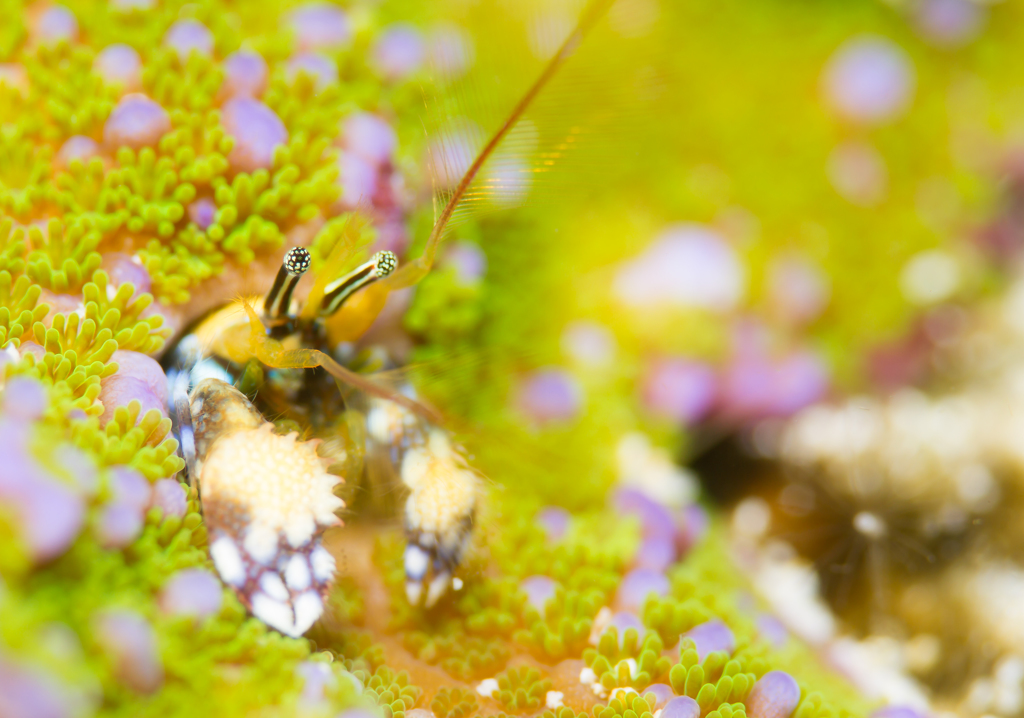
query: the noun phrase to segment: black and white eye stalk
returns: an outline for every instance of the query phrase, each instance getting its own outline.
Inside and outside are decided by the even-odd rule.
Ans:
[[[325,288],[323,300],[320,306],[319,315],[322,319],[336,313],[351,295],[378,280],[391,274],[398,267],[398,260],[395,254],[389,251],[379,251],[369,261],[356,268],[347,275],[332,282]]]
[[[311,257],[309,251],[301,247],[293,247],[285,254],[283,262],[274,282],[265,299],[264,306],[264,313],[266,318],[271,321],[280,321],[287,318],[293,292],[303,274],[311,267]]]

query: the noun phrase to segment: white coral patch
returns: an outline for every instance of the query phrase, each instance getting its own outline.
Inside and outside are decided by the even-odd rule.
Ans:
[[[488,678],[480,682],[476,689],[476,692],[483,697],[492,697],[499,689],[499,685],[497,680],[493,678]]]
[[[639,671],[637,661],[631,657],[619,662],[616,666],[616,672],[618,672],[619,665],[625,664],[628,670],[630,677],[635,679]]]
[[[224,581],[233,586],[242,586],[245,582],[246,576],[240,553],[236,544],[229,536],[219,536],[210,546],[210,553],[219,574]]]
[[[627,698],[630,694],[638,695],[638,692],[634,689],[630,687],[620,687],[612,690],[610,698],[614,699],[616,698],[625,703]]]
[[[546,707],[550,710],[555,710],[563,706],[564,693],[552,690],[547,692],[545,700]]]

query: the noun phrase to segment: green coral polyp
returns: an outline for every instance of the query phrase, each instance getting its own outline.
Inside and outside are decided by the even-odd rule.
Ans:
[[[441,688],[431,702],[430,709],[437,718],[465,718],[473,713],[478,707],[477,697],[470,691],[459,688]]]
[[[41,287],[32,283],[27,276],[21,275],[15,282],[10,271],[2,270],[0,274],[0,345],[5,346],[11,341],[17,346],[25,335],[31,333],[33,326],[47,315],[49,308],[38,303],[42,292]],[[19,268],[17,263],[24,264],[20,259],[7,265]]]
[[[347,99],[340,87],[332,85],[318,91],[312,77],[301,71],[293,81],[289,81],[284,70],[280,69],[272,73],[268,88],[263,98],[264,103],[276,113],[291,134],[305,134],[318,139],[332,139],[337,136],[339,123],[345,111]]]
[[[377,705],[385,707],[393,718],[403,718],[405,712],[414,706],[422,694],[422,689],[411,684],[407,672],[397,672],[385,666],[380,666],[371,676],[364,671],[355,671],[354,675],[362,681],[365,690],[373,699]],[[384,718],[389,718],[387,712]]]
[[[682,601],[671,599],[654,598],[645,604],[642,616],[644,625],[657,633],[665,643],[674,644],[682,634],[712,618],[712,613],[703,602],[695,598],[688,598]]]
[[[643,696],[639,695],[627,695],[620,697],[614,697],[605,705],[595,705],[592,712],[593,718],[653,718],[656,702],[654,695]]]
[[[606,689],[621,687],[643,688],[655,682],[670,669],[670,661],[661,655],[665,647],[657,635],[647,635],[641,643],[638,631],[634,628],[629,628],[624,631],[620,640],[617,628],[613,626],[601,633],[596,649],[590,648],[584,651],[583,656],[586,665],[593,670],[600,684]]]
[[[146,94],[168,110],[175,109],[204,113],[213,106],[218,91],[223,81],[224,72],[214,59],[192,52],[183,63],[174,50],[160,49],[147,62],[142,72],[142,84]]]
[[[56,293],[62,294],[79,292],[98,270],[103,259],[96,250],[102,238],[101,232],[89,227],[87,223],[76,223],[67,228],[58,220],[50,220],[45,233],[38,227],[30,227],[27,234],[27,244],[34,249],[28,253],[26,274],[37,284]],[[19,228],[15,233],[23,231]]]
[[[41,124],[40,139],[61,142],[74,135],[97,136],[115,104],[118,90],[107,85],[91,70],[95,56],[91,48],[60,43],[52,45],[41,45],[24,65],[31,89],[27,102],[40,111],[35,117]]]
[[[724,652],[710,652],[701,663],[693,641],[686,639],[681,643],[680,662],[672,667],[668,674],[669,682],[675,693],[695,699],[700,706],[703,716],[716,709],[723,714],[740,709],[749,692],[758,679],[758,673],[744,670],[744,664],[739,660],[732,659]]]
[[[513,668],[497,676],[498,691],[495,697],[506,710],[519,713],[536,711],[544,703],[547,692],[552,689],[552,682],[541,674],[536,668],[525,666]]]

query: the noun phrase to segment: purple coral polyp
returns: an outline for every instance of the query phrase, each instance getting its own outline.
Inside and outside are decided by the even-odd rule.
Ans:
[[[150,623],[142,615],[130,610],[122,609],[105,612],[98,616],[95,625],[96,638],[111,658],[118,676],[123,682],[136,691],[149,693],[157,689],[163,682],[163,669],[158,650],[156,634]]]
[[[85,503],[79,492],[48,472],[29,451],[33,424],[20,417],[0,418],[0,454],[5,458],[0,464],[0,498],[13,508],[24,543],[35,561],[44,562],[63,554],[79,534],[85,519]]]
[[[302,53],[291,58],[286,65],[286,73],[290,81],[294,81],[300,74],[304,74],[312,78],[315,89],[319,91],[338,82],[338,74],[337,65],[329,57],[315,53]]]
[[[615,628],[618,634],[620,646],[624,638],[626,631],[630,629],[635,629],[641,638],[645,636],[647,630],[640,618],[634,613],[627,611],[619,611],[613,615],[606,628]]]
[[[164,46],[174,50],[182,61],[186,60],[191,53],[195,52],[203,56],[211,56],[214,48],[214,38],[210,30],[204,25],[196,20],[184,19],[176,22],[168,30],[163,39]]]
[[[644,493],[638,490],[630,488],[621,488],[614,492],[611,498],[610,505],[618,512],[622,514],[637,517],[645,538],[654,536],[672,538],[676,536],[677,530],[676,520],[668,509],[650,498]]]
[[[208,571],[201,569],[185,569],[174,574],[165,585],[161,593],[160,600],[161,609],[168,614],[190,616],[202,618],[216,614],[220,610],[223,600],[223,587],[220,581]]]
[[[67,167],[74,160],[85,162],[98,155],[100,151],[99,146],[93,139],[85,136],[77,135],[66,140],[59,150],[55,158],[55,164],[59,167]]]
[[[36,29],[36,38],[41,42],[73,41],[77,38],[79,30],[78,22],[74,14],[67,8],[61,5],[54,5],[46,10],[40,15]]]
[[[213,200],[204,197],[197,200],[189,205],[187,209],[188,215],[191,221],[195,223],[200,229],[205,230],[211,226],[215,221],[216,217],[217,207]]]
[[[7,718],[65,718],[72,715],[72,709],[65,689],[56,678],[36,668],[18,665],[0,656],[0,713]]]
[[[653,694],[656,700],[655,707],[656,709],[664,707],[670,701],[675,697],[674,691],[669,685],[662,683],[657,683],[649,686],[642,691],[643,695]]]
[[[527,596],[527,603],[535,608],[539,613],[543,614],[546,603],[555,595],[558,584],[552,579],[546,576],[537,575],[525,578],[520,584],[520,587]]]
[[[290,14],[289,24],[294,33],[298,49],[302,51],[323,49],[327,50],[341,48],[348,44],[351,38],[351,31],[348,16],[342,9],[334,5],[319,2],[302,5]]]
[[[239,50],[226,58],[223,64],[225,76],[221,90],[224,95],[231,97],[237,96],[260,97],[266,88],[269,70],[265,59],[259,53],[248,50]]]
[[[668,578],[661,572],[647,568],[637,568],[626,574],[620,583],[616,595],[616,603],[622,610],[639,612],[649,596],[664,596],[668,594],[670,587]]]
[[[126,406],[135,399],[141,403],[140,416],[153,409],[158,411],[166,416],[167,412],[166,403],[155,394],[152,387],[142,379],[127,375],[116,374],[102,380],[100,398],[104,411],[101,417],[101,424],[106,424],[112,419],[118,407]]]
[[[41,417],[46,409],[48,402],[45,389],[41,383],[34,378],[21,376],[16,376],[8,380],[2,394],[2,407],[5,414],[14,418],[28,421],[32,421]]]
[[[752,718],[789,718],[796,708],[800,701],[801,693],[799,686],[793,677],[782,671],[775,671],[767,672],[755,685],[746,700],[747,714]]]
[[[96,528],[97,534],[101,544],[108,548],[122,548],[133,542],[141,532],[143,525],[143,519],[142,512],[135,506],[123,501],[115,501],[103,507],[100,511]]]
[[[736,643],[734,635],[729,627],[720,620],[712,620],[698,625],[683,635],[683,638],[688,638],[694,641],[699,657],[702,662],[709,653],[723,651],[730,654],[735,650]]]
[[[652,365],[645,380],[643,395],[645,405],[658,415],[689,424],[701,419],[713,405],[716,392],[716,373],[708,366],[702,363],[678,358],[668,358],[656,362]]]
[[[186,514],[188,506],[186,492],[181,483],[175,479],[160,479],[153,484],[152,501],[151,506],[160,509],[165,516],[173,516],[182,517]]]
[[[578,382],[568,372],[556,368],[540,369],[525,379],[520,386],[517,404],[522,412],[538,423],[563,422],[568,421],[576,417],[582,407],[583,399],[583,392]]]
[[[833,108],[847,119],[867,124],[887,121],[901,114],[910,102],[915,84],[914,70],[910,58],[898,45],[883,37],[867,35],[850,39],[838,49],[826,66],[823,83],[826,96]]]
[[[684,555],[700,542],[707,532],[710,524],[710,519],[705,509],[697,504],[692,504],[683,509],[679,517],[676,538],[677,551],[680,556]]]
[[[656,535],[644,538],[634,559],[635,567],[649,569],[660,572],[667,570],[675,561],[677,557],[677,551],[676,542],[670,537]]]
[[[93,68],[107,83],[119,85],[126,89],[134,89],[139,85],[141,73],[142,62],[138,52],[128,45],[118,43],[107,46],[96,57],[93,64]]]
[[[363,205],[371,203],[378,190],[378,176],[377,169],[360,155],[344,151],[338,159],[339,174],[338,181],[341,187],[340,205],[347,210],[355,209]]]
[[[144,511],[151,501],[152,487],[142,474],[128,466],[116,466],[111,468],[111,489],[116,500],[140,512]]]
[[[889,705],[881,708],[873,712],[870,718],[928,718],[927,714],[913,707],[904,705]]]
[[[548,541],[552,542],[556,542],[562,539],[565,535],[569,528],[571,517],[568,511],[559,507],[547,507],[538,512],[535,521],[545,533]]]
[[[377,42],[373,51],[374,66],[385,77],[392,80],[401,79],[417,71],[422,65],[425,54],[424,40],[418,30],[408,24],[396,24],[386,30]]]
[[[357,112],[345,119],[342,124],[342,140],[345,148],[377,166],[390,160],[397,146],[397,136],[393,128],[382,118],[375,114],[363,112]]]
[[[124,350],[117,350],[110,360],[118,365],[118,372],[113,376],[130,376],[143,381],[158,400],[166,405],[168,395],[167,380],[162,368],[156,360],[142,353]]]
[[[775,617],[767,614],[758,617],[757,622],[758,635],[776,648],[780,648],[785,645],[789,638],[789,633],[784,624]]]
[[[273,165],[274,150],[288,141],[288,133],[283,123],[274,111],[258,100],[247,97],[236,97],[228,101],[222,108],[222,122],[227,132],[234,138],[235,143],[228,157],[229,162],[235,171],[254,172],[259,169],[270,169]]]
[[[133,285],[137,293],[149,293],[152,284],[150,276],[146,269],[130,255],[122,252],[111,252],[104,255],[101,266],[107,274],[112,284],[118,287],[122,284],[129,283]]]
[[[166,110],[156,102],[141,94],[132,94],[124,97],[112,111],[103,128],[103,139],[106,146],[112,150],[122,147],[137,149],[156,145],[162,136],[171,129],[170,117]]]
[[[668,701],[662,711],[661,718],[699,718],[701,711],[700,705],[692,698],[688,696],[681,696]]]

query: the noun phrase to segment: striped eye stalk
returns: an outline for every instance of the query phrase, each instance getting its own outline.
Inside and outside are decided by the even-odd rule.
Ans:
[[[398,258],[393,252],[384,250],[376,253],[370,260],[356,268],[350,273],[327,285],[319,312],[321,319],[334,315],[352,295],[362,289],[394,272],[398,265]]]
[[[273,284],[264,301],[264,315],[268,321],[277,322],[287,319],[294,290],[302,276],[308,271],[311,265],[311,255],[307,249],[300,247],[292,247],[286,254]]]

